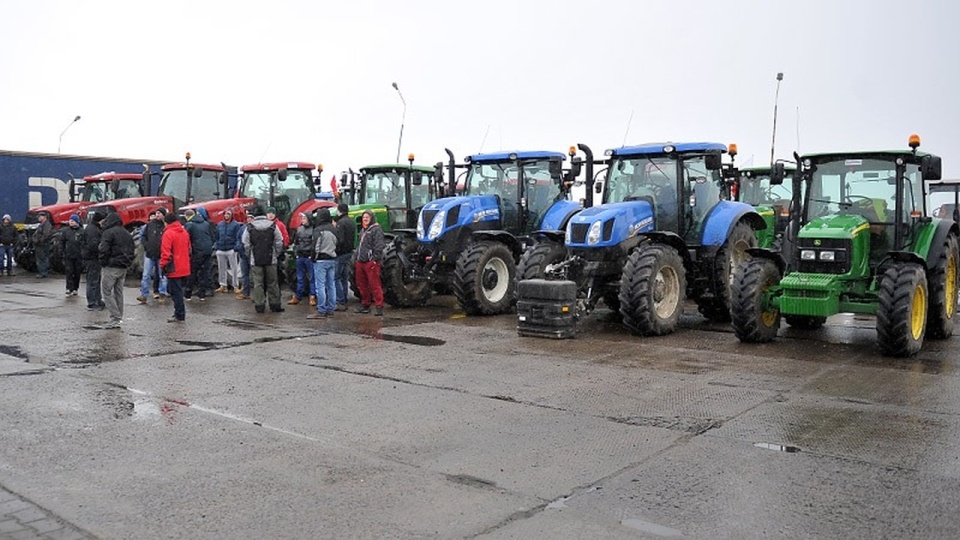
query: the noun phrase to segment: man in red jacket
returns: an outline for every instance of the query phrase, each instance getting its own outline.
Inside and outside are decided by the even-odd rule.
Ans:
[[[190,257],[191,249],[190,236],[178,219],[177,215],[171,212],[164,217],[165,227],[161,240],[160,270],[168,277],[168,285],[167,290],[172,300],[174,307],[174,315],[167,322],[183,322],[185,318],[185,308],[183,288],[183,280],[191,275],[191,264]]]

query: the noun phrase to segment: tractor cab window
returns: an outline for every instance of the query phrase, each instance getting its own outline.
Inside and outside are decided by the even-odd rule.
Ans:
[[[165,171],[160,184],[160,194],[172,197],[177,208],[182,205],[209,201],[219,198],[217,171],[203,170],[201,177],[193,177],[190,187],[192,192],[188,193],[188,171],[183,169]]]
[[[770,174],[763,173],[742,174],[740,181],[738,200],[753,206],[771,205],[778,206],[783,205],[788,206],[791,199],[791,181],[788,177],[781,185],[770,185]]]
[[[711,171],[707,169],[704,156],[683,157],[682,169],[684,177],[682,201],[688,204],[687,215],[687,225],[683,230],[693,239],[698,236],[700,228],[710,210],[719,202],[722,190],[719,171]]]
[[[543,215],[553,202],[559,190],[558,186],[550,174],[548,160],[533,162],[527,162],[523,164],[523,176],[524,188],[523,193],[527,224],[537,228]]]
[[[85,202],[98,203],[107,199],[105,194],[109,189],[108,185],[101,182],[91,182],[85,184],[82,189],[81,196],[81,200]]]
[[[405,208],[404,180],[403,177],[395,171],[379,171],[367,174],[363,177],[364,187],[364,203],[371,204],[382,204],[391,208]]]
[[[676,176],[677,172],[676,160],[668,156],[658,156],[656,157],[633,157],[620,159],[611,164],[606,188],[607,192],[606,202],[619,202],[635,200],[646,200],[653,206],[657,229],[676,231],[678,227],[678,201]]]
[[[109,189],[105,190],[104,196],[104,200],[108,201],[110,200],[137,197],[141,197],[143,196],[138,182],[134,180],[120,180],[118,188],[115,192]]]
[[[312,180],[311,171],[299,170],[290,169],[285,180],[276,182],[273,205],[277,210],[277,215],[285,219],[288,216],[299,206],[304,202],[313,198]]]
[[[241,192],[241,198],[252,198],[256,199],[258,203],[264,207],[269,206],[269,198],[271,177],[269,173],[245,173],[242,183]]]

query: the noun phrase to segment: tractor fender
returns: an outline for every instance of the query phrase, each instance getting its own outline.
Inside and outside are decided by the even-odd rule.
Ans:
[[[880,267],[884,266],[884,262],[888,260],[890,261],[904,263],[916,263],[926,268],[926,262],[923,257],[914,252],[904,251],[890,251],[881,263]]]
[[[925,268],[930,271],[936,265],[943,250],[945,241],[948,235],[952,233],[960,237],[960,226],[955,222],[944,220],[935,221],[936,227],[928,252],[926,255]]]
[[[723,246],[733,229],[740,221],[744,221],[755,230],[761,230],[766,228],[766,224],[762,217],[753,207],[745,203],[730,201],[721,201],[709,212],[704,225],[701,243],[705,246]]]
[[[565,230],[538,230],[533,232],[532,232],[530,236],[537,241],[543,241],[548,240],[563,244],[565,240]]]
[[[692,261],[692,256],[686,243],[680,236],[675,233],[666,231],[651,231],[638,235],[649,241],[667,245],[674,248],[686,262]]]
[[[781,276],[785,275],[787,264],[781,253],[765,248],[749,248],[745,251],[754,258],[757,258],[770,260],[775,263]]]
[[[523,252],[523,245],[515,236],[508,232],[500,230],[481,230],[472,232],[470,237],[471,241],[492,240],[504,244],[510,249],[514,256],[516,262]]]

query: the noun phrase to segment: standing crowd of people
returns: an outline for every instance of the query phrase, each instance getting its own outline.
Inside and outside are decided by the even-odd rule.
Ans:
[[[186,210],[181,217],[160,207],[139,230],[139,241],[143,251],[142,273],[137,301],[147,305],[151,297],[160,304],[172,301],[174,311],[168,322],[183,322],[186,317],[185,303],[196,296],[201,302],[217,293],[233,292],[239,300],[251,300],[257,313],[284,311],[279,284],[278,268],[291,239],[282,221],[276,218],[276,209],[256,206],[247,223],[238,223],[230,209],[224,212],[223,220],[214,226],[203,208]],[[363,212],[359,237],[347,204],[338,204],[336,221],[328,208],[321,208],[314,215],[300,214],[293,239],[296,276],[288,306],[307,301],[312,308],[309,319],[324,319],[346,310],[352,274],[361,303],[355,312],[383,316],[383,297],[380,274],[386,241],[372,211]],[[82,272],[86,274],[86,298],[88,311],[107,311],[110,319],[102,328],[119,328],[124,320],[123,283],[136,258],[136,242],[117,213],[93,213],[85,227],[79,215],[71,215],[67,225],[55,232],[43,213],[30,239],[36,259],[38,279],[49,276],[49,254],[55,237],[63,259],[67,296],[78,296]],[[7,214],[0,225],[0,274],[13,275],[13,258],[18,232]],[[216,257],[218,272],[215,289],[211,262]]]

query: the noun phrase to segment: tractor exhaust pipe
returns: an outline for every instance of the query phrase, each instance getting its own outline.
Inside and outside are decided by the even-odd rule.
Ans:
[[[586,188],[585,207],[589,208],[593,206],[593,196],[594,174],[593,170],[594,160],[592,151],[586,144],[579,143],[577,146],[579,150],[583,151],[586,157],[585,169],[586,179]]]
[[[455,169],[456,161],[453,152],[449,149],[445,148],[444,150],[448,156],[448,181],[450,188],[449,187],[451,196],[456,196],[456,174]]]

